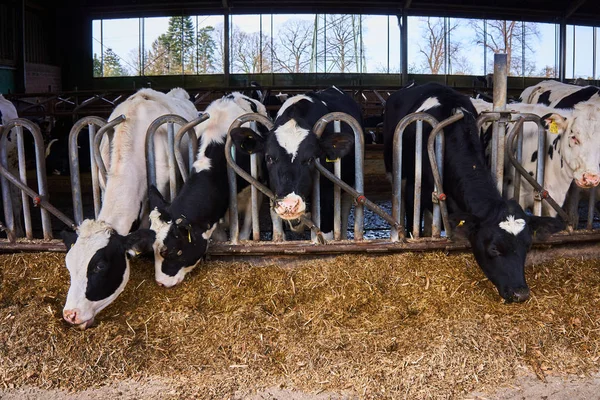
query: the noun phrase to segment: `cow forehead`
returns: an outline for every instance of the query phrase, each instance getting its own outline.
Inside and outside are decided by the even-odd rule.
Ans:
[[[156,207],[150,212],[150,218],[151,224],[150,229],[154,231],[156,235],[155,238],[155,243],[163,244],[172,224],[172,221],[164,221],[160,218],[161,214]]]
[[[68,252],[66,256],[66,265],[74,278],[80,277],[81,274],[84,278],[87,274],[87,268],[90,261],[98,251],[106,247],[108,244],[112,233],[104,231],[96,232],[90,235],[83,236],[79,236],[73,246]]]
[[[275,138],[277,142],[286,152],[292,156],[291,161],[293,162],[297,155],[300,145],[306,138],[309,135],[310,131],[299,126],[295,120],[292,119],[276,128],[275,132]]]

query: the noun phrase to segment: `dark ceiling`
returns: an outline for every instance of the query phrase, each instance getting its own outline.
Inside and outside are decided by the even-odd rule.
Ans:
[[[471,18],[510,19],[557,23],[564,19],[567,24],[590,25],[600,25],[600,0],[458,0],[452,1],[430,0],[405,0],[401,1],[385,0],[264,0],[90,0],[36,0],[43,2],[45,7],[53,5],[59,11],[66,8],[70,10],[79,9],[82,13],[96,17],[111,18],[127,16],[146,16],[188,14],[220,14],[227,12],[234,14],[280,13],[345,13],[368,14],[400,14],[404,9],[409,15],[424,16],[445,16]]]

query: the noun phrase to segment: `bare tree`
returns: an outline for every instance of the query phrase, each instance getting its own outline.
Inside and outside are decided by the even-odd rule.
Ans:
[[[284,72],[293,73],[306,72],[310,64],[310,53],[312,45],[313,33],[314,24],[309,21],[292,19],[283,24],[277,35],[277,45],[273,52],[273,58],[278,70]]]
[[[260,73],[271,72],[270,57],[271,53],[270,48],[270,40],[267,35],[262,35],[258,32],[248,33],[241,31],[235,26],[231,32],[231,52],[232,72],[255,73]]]
[[[453,40],[451,33],[456,30],[458,26],[457,22],[448,19],[447,22],[442,18],[431,18],[429,17],[420,21],[426,24],[422,30],[422,37],[424,40],[424,45],[419,47],[419,52],[425,56],[425,70],[428,69],[431,74],[438,74],[442,72],[450,73],[450,71],[445,71],[445,62],[450,61],[451,64],[459,59],[459,43]]]
[[[538,72],[538,76],[542,77],[551,78],[555,78],[558,76],[555,67],[547,65]]]
[[[540,38],[540,32],[537,24],[530,22],[498,20],[486,20],[486,30],[480,20],[472,20],[469,25],[475,30],[475,42],[479,45],[485,45],[485,47],[495,53],[507,53],[507,64],[509,67],[509,75],[515,75],[535,69],[535,64],[526,67],[524,72],[522,67],[523,59],[523,48],[531,54],[535,53],[535,48]]]
[[[347,15],[327,14],[325,28],[326,32],[320,31],[318,33],[320,40],[323,34],[324,39],[324,44],[319,47],[325,51],[328,71],[338,71],[342,73],[349,72],[353,69],[357,72],[361,72],[361,67],[365,63],[360,61],[363,58],[361,53],[363,46],[360,31],[362,25],[363,17],[358,15]]]

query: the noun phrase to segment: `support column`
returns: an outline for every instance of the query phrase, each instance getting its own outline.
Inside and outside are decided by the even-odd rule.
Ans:
[[[559,30],[559,78],[561,82],[565,82],[566,70],[566,20],[563,18],[560,23]]]
[[[15,93],[25,93],[26,89],[26,73],[25,30],[25,0],[20,0],[16,5],[15,9],[16,21],[16,28],[15,32],[16,36],[15,61],[16,61],[15,82]]]

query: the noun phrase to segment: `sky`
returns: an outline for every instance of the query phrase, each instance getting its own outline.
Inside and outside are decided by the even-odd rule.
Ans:
[[[148,49],[156,38],[167,30],[169,17],[156,17],[158,18],[106,20],[95,20],[93,24],[93,52],[99,54],[102,40],[105,48],[112,48],[121,58],[126,66],[131,67],[131,60],[135,58],[140,45],[140,24],[143,25],[144,48]],[[396,16],[365,16],[363,24],[363,41],[366,54],[366,72],[387,72],[389,47],[389,72],[398,72],[400,61],[400,36]],[[574,68],[576,77],[591,77],[593,73],[593,40],[594,28],[599,40],[600,28],[567,26],[567,78],[572,78]],[[459,42],[462,55],[467,58],[471,69],[471,74],[480,75],[484,74],[483,47],[472,45],[472,30],[466,19],[455,19],[458,26],[451,39]],[[555,24],[538,24],[540,32],[540,40],[534,39],[533,47],[534,53],[526,53],[526,60],[535,60],[537,72],[547,65],[555,66]],[[424,60],[419,51],[422,41],[423,18],[410,17],[408,27],[409,46],[408,51],[409,65],[421,65]],[[232,22],[238,29],[250,33],[260,31],[260,15],[232,15]],[[314,15],[293,14],[295,15],[273,15],[273,29],[275,36],[280,26],[289,19],[300,19],[314,22]],[[223,24],[223,16],[192,16],[194,23],[200,27]],[[271,27],[271,15],[262,15],[263,33],[270,35]],[[597,46],[596,78],[600,77],[600,39]],[[488,60],[494,57],[489,51]],[[576,51],[573,59],[573,47]],[[573,35],[576,41],[573,45]]]

